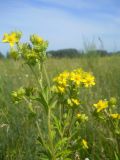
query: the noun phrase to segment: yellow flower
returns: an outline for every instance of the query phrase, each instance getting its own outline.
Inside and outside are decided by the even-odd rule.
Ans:
[[[88,116],[87,116],[84,114],[78,113],[77,115],[77,119],[83,122],[87,121],[88,120]]]
[[[61,86],[55,86],[55,85],[51,87],[51,91],[57,93],[64,93],[65,92],[65,88]]]
[[[9,34],[5,33],[3,37],[3,38],[2,42],[7,43],[9,43],[12,48],[16,42],[17,43],[19,40],[21,36],[19,32],[12,32]]]
[[[97,104],[94,104],[94,106],[97,110],[97,112],[99,112],[104,109],[108,107],[108,101],[104,100],[99,100]]]
[[[67,102],[70,106],[75,106],[73,105],[77,106],[81,103],[80,102],[78,99],[70,98],[72,99],[68,99]]]
[[[65,88],[60,86],[58,86],[58,92],[63,93],[65,92]]]
[[[83,138],[81,143],[83,148],[84,149],[88,149],[89,148],[88,145],[87,141],[84,139]]]
[[[67,83],[66,79],[58,78],[58,84],[61,85],[66,86],[67,84]]]
[[[95,77],[89,73],[85,73],[85,75],[83,76],[85,76],[82,81],[84,84],[86,88],[90,87],[94,85],[95,85]]]
[[[78,87],[80,85],[81,81],[82,77],[81,79],[81,74],[79,73],[71,72],[70,75],[70,77],[69,77],[71,81],[73,81]]]
[[[78,68],[80,69],[76,69],[75,68],[74,73],[78,73],[82,75],[84,72],[82,68]]]
[[[69,72],[65,71],[61,74],[61,78],[63,78],[67,79],[69,76]]]
[[[31,44],[39,45],[37,44],[42,44],[44,42],[43,38],[38,36],[39,35],[34,34],[30,36],[30,41],[33,43]]]
[[[77,69],[72,71],[71,72],[65,71],[61,73],[53,79],[53,81],[60,92],[61,90],[62,94],[64,91],[64,87],[68,92],[65,93],[68,94],[70,93],[71,98],[73,96],[76,91],[77,95],[79,92],[79,90],[78,90],[80,86],[82,87],[83,85],[80,85],[83,84],[84,84],[85,87],[89,87],[93,85],[95,85],[95,79],[93,75],[89,73],[85,72],[81,69]],[[69,105],[71,106],[78,105],[79,105],[79,101],[73,98],[74,99],[69,99],[67,100]],[[60,88],[57,87],[60,86]]]
[[[74,103],[72,104],[79,105],[80,103],[78,99],[71,98],[71,101]]]
[[[42,43],[43,42],[43,38],[39,37],[38,36],[37,41],[38,43]]]
[[[67,85],[67,81],[69,74],[69,73],[65,71],[65,72],[62,73],[58,76],[53,79],[53,81],[58,83],[60,85],[66,86]]]
[[[120,119],[120,114],[116,113],[114,114],[110,114],[110,116],[114,119]]]

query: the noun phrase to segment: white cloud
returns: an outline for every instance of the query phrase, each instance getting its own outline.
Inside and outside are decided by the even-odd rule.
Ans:
[[[104,43],[106,49],[113,49],[114,47],[114,42],[116,43],[116,47],[120,42],[120,41],[116,35],[120,35],[118,24],[119,23],[117,19],[119,19],[119,15],[116,19],[116,23],[115,24],[114,16],[106,15],[108,14],[103,14],[100,21],[98,20],[100,19],[95,19],[85,18],[81,16],[77,17],[71,15],[62,10],[50,8],[33,7],[28,5],[23,7],[15,8],[10,12],[5,12],[4,17],[1,21],[1,34],[4,34],[3,33],[11,30],[18,29],[22,30],[24,34],[24,40],[27,40],[29,34],[36,33],[42,36],[46,39],[48,39],[50,43],[49,45],[49,49],[70,48],[77,48],[79,49],[83,47],[83,37],[84,37],[90,41],[94,38],[97,42],[97,38],[100,36]],[[4,46],[0,44],[4,51],[5,45]]]

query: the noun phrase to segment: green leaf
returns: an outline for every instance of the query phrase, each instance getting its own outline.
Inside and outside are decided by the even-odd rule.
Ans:
[[[119,158],[116,152],[114,152],[115,156],[115,160],[120,160],[120,156]]]
[[[66,137],[61,140],[59,140],[55,146],[56,151],[57,150],[60,150],[62,147],[62,150],[65,145],[66,145],[68,138]]]
[[[39,97],[36,98],[36,100],[40,102],[43,106],[47,114],[48,112],[48,103],[46,99],[43,95],[43,93],[39,93]]]
[[[58,118],[56,117],[53,115],[52,115],[54,120],[55,126],[55,127],[58,131],[60,135],[62,135],[61,130],[61,124],[59,120],[60,119],[56,119]]]
[[[59,153],[55,156],[58,157],[67,158],[69,156],[71,156],[69,155],[73,152],[70,150],[65,149],[60,152],[57,152]]]

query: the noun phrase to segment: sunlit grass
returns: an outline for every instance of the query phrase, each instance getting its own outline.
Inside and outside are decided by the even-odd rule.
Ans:
[[[24,113],[28,112],[25,107],[20,105],[16,106],[11,101],[11,91],[12,91],[21,86],[29,86],[35,83],[35,80],[31,72],[27,66],[23,64],[22,68],[22,61],[4,60],[0,62],[0,155],[1,160],[16,160],[14,159],[21,160],[38,160],[37,154],[39,153],[36,143],[37,143],[35,137],[36,137],[36,133],[34,125],[34,120],[30,119],[30,122],[27,117],[23,117]],[[108,57],[91,57],[87,58],[87,57],[68,59],[69,58],[54,59],[56,58],[49,58],[46,62],[46,66],[48,74],[51,79],[59,73],[65,70],[71,71],[72,69],[81,68],[81,66],[84,70],[92,72],[96,78],[96,83],[95,87],[87,93],[83,91],[82,97],[81,97],[84,101],[84,106],[86,103],[87,107],[89,103],[93,104],[99,99],[104,99],[104,98],[108,99],[113,96],[117,98],[118,102],[118,106],[120,106],[120,87],[119,83],[120,77],[120,56],[110,56]],[[96,160],[100,160],[101,159],[106,160],[105,155],[109,155],[108,159],[112,160],[113,152],[110,150],[114,150],[114,147],[109,149],[107,144],[106,146],[108,149],[108,154],[103,151],[103,155],[97,157],[97,153],[101,151],[102,155],[102,146],[106,144],[100,140],[105,136],[99,134],[96,129],[102,130],[104,134],[108,131],[104,129],[104,125],[99,128],[91,128],[92,125],[88,123],[86,130],[86,134],[94,130],[94,133],[89,134],[89,140],[93,138],[97,134],[96,140],[101,147],[93,151],[91,147],[91,157]],[[88,106],[85,110],[90,116],[90,110]],[[91,120],[95,121],[94,120],[91,116]],[[108,142],[108,139],[105,141]],[[90,142],[91,144],[94,142]],[[86,155],[87,157],[87,152]]]

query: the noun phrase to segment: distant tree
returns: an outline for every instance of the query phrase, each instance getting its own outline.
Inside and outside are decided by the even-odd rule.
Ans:
[[[106,50],[95,50],[97,51],[95,52],[101,56],[105,56],[109,54]]]
[[[111,55],[119,55],[120,57],[120,51],[115,51],[117,52],[111,52]]]
[[[73,58],[74,57],[80,56],[80,52],[78,50],[74,49],[63,49],[59,50],[53,51],[54,50],[50,51],[47,52],[48,56],[55,57],[60,57],[58,58],[67,57]]]

